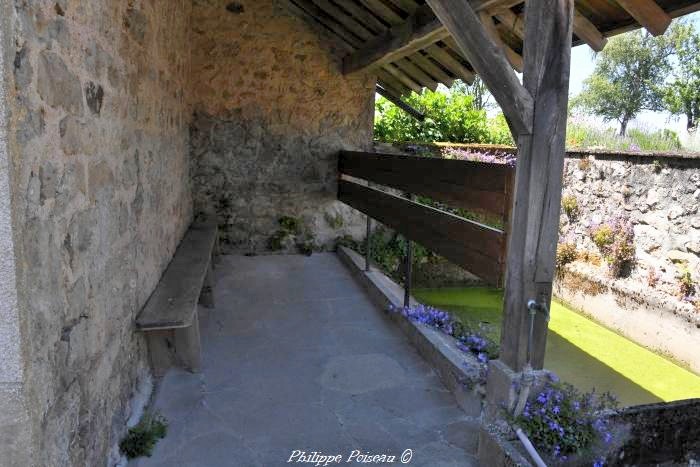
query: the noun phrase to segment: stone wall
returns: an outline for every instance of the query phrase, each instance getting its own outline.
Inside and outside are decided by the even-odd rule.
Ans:
[[[248,0],[195,0],[193,19],[193,99],[195,115],[191,129],[195,211],[217,216],[225,249],[247,252],[265,251],[270,237],[279,229],[278,220],[282,215],[297,218],[313,235],[317,246],[332,246],[336,237],[349,233],[363,235],[364,224],[356,212],[336,201],[337,150],[362,148],[371,145],[374,86],[373,78],[362,74],[343,76],[340,71],[341,58],[345,52],[323,33],[310,28],[307,22],[287,9],[288,2]]]
[[[658,283],[654,288],[672,295],[678,295],[678,277],[681,270],[688,269],[696,280],[700,280],[700,165],[700,158],[620,154],[603,154],[591,155],[580,153],[568,157],[565,170],[564,195],[574,197],[579,207],[579,214],[573,221],[563,214],[563,240],[574,239],[580,248],[595,252],[596,248],[587,232],[590,226],[622,216],[630,219],[634,225],[636,253],[636,266],[631,272],[630,280],[647,282],[650,270],[658,277]]]
[[[675,402],[631,407],[623,410],[612,418],[613,423],[623,427],[627,435],[622,446],[608,455],[606,465],[628,466],[633,465],[696,465],[700,460],[700,425],[697,421],[700,417],[700,398]]]
[[[10,121],[9,162],[22,370],[20,389],[28,407],[26,427],[31,436],[16,432],[14,441],[21,444],[21,452],[12,452],[4,427],[0,427],[0,464],[26,466],[105,465],[109,451],[125,432],[125,422],[132,408],[129,401],[149,374],[145,339],[134,331],[133,320],[152,291],[193,215],[189,174],[189,122],[191,113],[185,97],[189,74],[189,43],[191,3],[187,0],[57,0],[1,2],[9,15],[0,15],[13,35],[2,50],[10,53],[12,66],[6,69]],[[2,347],[3,366],[9,358]],[[3,409],[0,424],[8,423]]]
[[[560,274],[555,289],[555,294],[572,306],[641,345],[670,356],[700,375],[700,356],[695,350],[700,334],[700,288],[700,212],[700,158],[664,155],[600,154],[576,153],[568,156],[565,169],[564,195],[576,200],[578,214],[572,219],[562,213],[560,242],[574,242],[579,250],[579,260],[566,266]],[[618,278],[613,276],[590,236],[590,227],[621,216],[633,223],[635,257],[634,266]],[[680,288],[680,278],[688,270],[698,290],[693,296],[683,299]]]

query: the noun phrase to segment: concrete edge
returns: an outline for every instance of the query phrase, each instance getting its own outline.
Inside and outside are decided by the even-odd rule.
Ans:
[[[369,294],[373,302],[383,310],[387,311],[387,315],[398,325],[418,352],[435,370],[445,385],[453,394],[458,404],[467,415],[481,420],[486,385],[476,377],[481,369],[481,365],[474,356],[467,355],[459,350],[454,339],[428,326],[410,321],[399,313],[389,313],[390,308],[403,308],[404,289],[381,272],[375,265],[370,272],[364,271],[364,258],[349,248],[338,246],[337,255]],[[419,303],[411,296],[411,304]]]

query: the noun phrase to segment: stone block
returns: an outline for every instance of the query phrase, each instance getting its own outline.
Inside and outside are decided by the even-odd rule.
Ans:
[[[44,50],[39,55],[37,77],[37,90],[42,99],[48,104],[54,107],[59,107],[63,109],[67,112],[74,115],[82,115],[83,111],[83,99],[81,86],[79,78],[69,70],[62,58],[56,53]]]

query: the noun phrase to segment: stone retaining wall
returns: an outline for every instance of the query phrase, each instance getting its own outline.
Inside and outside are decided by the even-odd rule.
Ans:
[[[247,0],[199,0],[194,2],[193,69],[193,90],[195,117],[191,128],[195,209],[197,213],[213,214],[219,219],[224,249],[246,252],[260,252],[268,249],[268,240],[279,227],[278,219],[283,216],[295,217],[312,235],[316,246],[332,246],[336,237],[349,233],[359,236],[364,234],[364,222],[357,212],[336,201],[337,153],[340,149],[360,149],[370,145],[373,121],[374,78],[361,73],[342,76],[341,59],[345,50],[336,47],[329,36],[310,29],[306,22],[286,9],[288,2]]]
[[[23,416],[12,417],[21,405],[0,392],[0,463],[4,466],[42,466],[105,465],[110,450],[125,432],[132,397],[149,378],[146,342],[131,323],[149,296],[193,216],[189,175],[189,107],[185,99],[189,70],[189,23],[191,2],[184,0],[72,1],[39,0],[2,2],[3,54],[7,54],[3,75],[8,92],[9,136],[9,185],[2,188],[2,202],[12,201],[12,233],[3,228],[3,241],[14,237],[16,281],[20,375],[13,386],[25,401]],[[2,346],[0,350],[4,366],[14,348]]]

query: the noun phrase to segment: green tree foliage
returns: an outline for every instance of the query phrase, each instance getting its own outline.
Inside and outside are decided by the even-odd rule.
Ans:
[[[469,89],[463,86],[456,87],[447,92],[425,90],[421,95],[414,93],[404,99],[408,104],[424,113],[427,118],[422,122],[415,119],[385,99],[380,97],[375,101],[375,139],[388,142],[438,142],[512,144],[512,139],[505,120],[502,116],[489,119],[485,110],[477,108],[474,96],[470,94]]]
[[[673,37],[677,62],[673,65],[672,79],[666,87],[664,94],[664,101],[668,110],[673,114],[684,114],[687,118],[687,128],[689,132],[696,131],[700,117],[700,36],[691,24],[678,24]]]
[[[660,111],[663,107],[663,85],[670,67],[670,58],[673,53],[678,24],[674,26],[665,36],[653,37],[645,31],[637,30],[611,39],[605,48],[598,56],[594,73],[584,81],[584,89],[574,100],[574,106],[583,108],[608,120],[614,120],[620,123],[620,135],[625,136],[629,121],[643,110]]]

